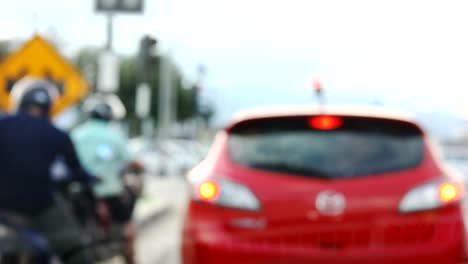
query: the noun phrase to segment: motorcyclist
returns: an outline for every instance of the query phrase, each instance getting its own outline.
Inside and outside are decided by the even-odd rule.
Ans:
[[[133,198],[126,191],[122,178],[122,168],[136,163],[131,162],[130,156],[127,150],[127,139],[121,132],[112,125],[114,118],[113,108],[107,103],[102,101],[95,104],[89,112],[89,119],[72,132],[72,138],[77,148],[80,159],[83,161],[85,167],[95,174],[101,180],[100,184],[95,186],[95,193],[98,198],[106,203],[110,211],[112,224],[120,225],[125,245],[125,250],[124,255],[126,259],[127,263],[135,263],[135,250],[134,246],[135,238],[135,230],[131,220],[134,202]]]
[[[88,240],[70,211],[64,199],[59,196],[50,173],[51,166],[56,158],[61,155],[76,179],[88,185],[92,184],[93,177],[84,170],[80,163],[71,140],[67,134],[54,126],[50,121],[51,110],[58,95],[58,89],[48,81],[31,78],[24,78],[15,84],[11,92],[14,108],[13,113],[0,119],[0,210],[17,213],[31,220],[31,227],[43,235],[48,241],[51,248],[61,259],[63,263],[78,264],[94,263]]]

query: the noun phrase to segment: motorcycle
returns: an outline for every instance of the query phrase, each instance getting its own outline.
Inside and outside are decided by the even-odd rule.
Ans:
[[[92,200],[89,193],[93,190],[79,182],[69,182],[62,180],[59,185],[62,193],[66,200],[68,200],[74,214],[87,234],[91,236],[91,243],[96,262],[104,261],[119,256],[125,257],[125,242],[121,225],[116,224],[111,221],[106,223],[100,222],[96,215]],[[139,164],[131,163],[122,170],[122,179],[125,189],[125,195],[129,203],[129,210],[133,211],[134,206],[143,189],[143,181],[141,176],[143,169]]]
[[[52,253],[45,238],[32,230],[30,222],[26,218],[15,213],[3,211],[0,214],[0,264],[58,264],[62,262]]]

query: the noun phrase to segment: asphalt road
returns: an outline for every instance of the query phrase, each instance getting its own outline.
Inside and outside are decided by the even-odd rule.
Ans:
[[[161,181],[161,194],[170,204],[170,208],[168,212],[153,221],[147,226],[141,230],[137,245],[138,255],[138,263],[143,264],[180,264],[180,258],[179,250],[180,246],[180,238],[184,209],[185,211],[187,193],[184,182],[179,178],[173,178]]]

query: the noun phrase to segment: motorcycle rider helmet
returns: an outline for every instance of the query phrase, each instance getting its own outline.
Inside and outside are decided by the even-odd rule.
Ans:
[[[126,111],[125,107],[120,99],[116,95],[112,94],[93,94],[86,98],[83,102],[81,106],[81,110],[85,117],[89,118],[93,118],[93,115],[98,118],[102,113],[107,112],[107,118],[101,118],[102,120],[117,121],[122,120],[126,115]],[[102,104],[107,106],[97,106]],[[91,114],[94,110],[95,114]]]
[[[17,112],[31,112],[32,109],[35,109],[34,114],[36,114],[45,117],[49,117],[51,113],[52,108],[55,102],[59,98],[59,93],[57,87],[52,83],[46,80],[39,79],[27,77],[20,80],[14,85],[11,91],[11,94],[13,102],[13,109]]]
[[[100,102],[95,104],[92,108],[90,112],[90,117],[96,119],[108,122],[112,121],[114,118],[113,110],[111,106],[108,104],[104,102]]]

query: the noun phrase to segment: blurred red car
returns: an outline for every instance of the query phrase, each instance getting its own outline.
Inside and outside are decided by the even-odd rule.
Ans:
[[[366,263],[440,263],[467,263],[466,231],[462,204],[464,185],[457,176],[445,169],[430,139],[411,118],[377,108],[335,107],[295,107],[253,111],[242,114],[218,134],[208,157],[188,175],[191,192],[191,200],[187,209],[183,233],[182,254],[184,264],[227,264]]]

